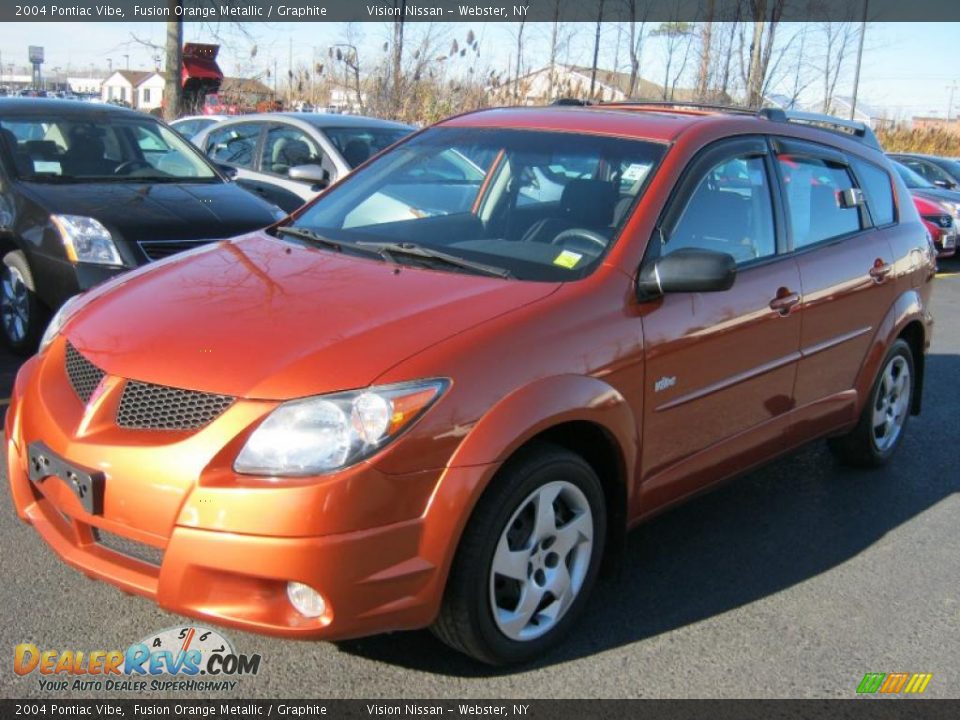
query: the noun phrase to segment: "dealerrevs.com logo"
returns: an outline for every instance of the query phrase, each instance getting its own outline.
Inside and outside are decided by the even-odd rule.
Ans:
[[[201,626],[170,628],[148,636],[124,650],[72,650],[42,649],[31,643],[21,643],[14,648],[14,672],[21,676],[36,675],[41,691],[128,691],[132,692],[159,691],[209,692],[235,690],[241,676],[257,675],[260,669],[261,655],[236,654],[228,638],[216,631]]]

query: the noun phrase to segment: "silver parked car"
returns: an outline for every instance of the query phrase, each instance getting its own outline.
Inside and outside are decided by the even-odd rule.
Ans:
[[[192,115],[179,118],[171,122],[170,126],[176,130],[184,137],[193,143],[198,133],[228,118],[230,116],[222,115]]]
[[[354,167],[412,132],[413,126],[362,116],[310,113],[265,113],[237,116],[201,131],[192,140],[208,157],[235,177],[236,182],[290,213],[317,195],[321,190],[350,172]]]

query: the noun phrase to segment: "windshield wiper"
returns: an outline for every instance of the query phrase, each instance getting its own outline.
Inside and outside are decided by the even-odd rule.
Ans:
[[[507,279],[513,277],[511,272],[506,269],[470,260],[425,246],[407,242],[390,242],[358,241],[355,245],[376,251],[387,259],[395,260],[395,256],[403,256],[427,260],[434,260],[449,266],[471,271],[481,274]]]
[[[366,247],[362,244],[348,241],[336,240],[319,234],[307,228],[295,226],[283,226],[276,228],[276,232],[279,236],[288,235],[308,242],[312,244],[331,248],[340,252],[345,248],[362,252],[376,254],[380,254],[378,250]]]

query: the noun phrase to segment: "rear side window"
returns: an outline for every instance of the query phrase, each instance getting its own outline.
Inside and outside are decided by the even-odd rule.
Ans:
[[[895,209],[893,193],[893,188],[889,174],[882,168],[862,160],[853,160],[853,166],[862,184],[862,188],[866,196],[868,205],[874,224],[880,227],[893,224],[895,220]]]
[[[827,240],[854,233],[862,229],[862,221],[858,207],[844,207],[841,203],[841,193],[857,186],[848,170],[816,157],[782,154],[777,157],[783,179],[789,223],[791,228],[794,248],[798,249]]]

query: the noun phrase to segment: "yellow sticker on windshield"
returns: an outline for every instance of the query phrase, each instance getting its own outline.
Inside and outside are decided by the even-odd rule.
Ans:
[[[576,266],[583,256],[580,254],[567,250],[562,250],[554,260],[553,264],[569,269],[572,269]]]

